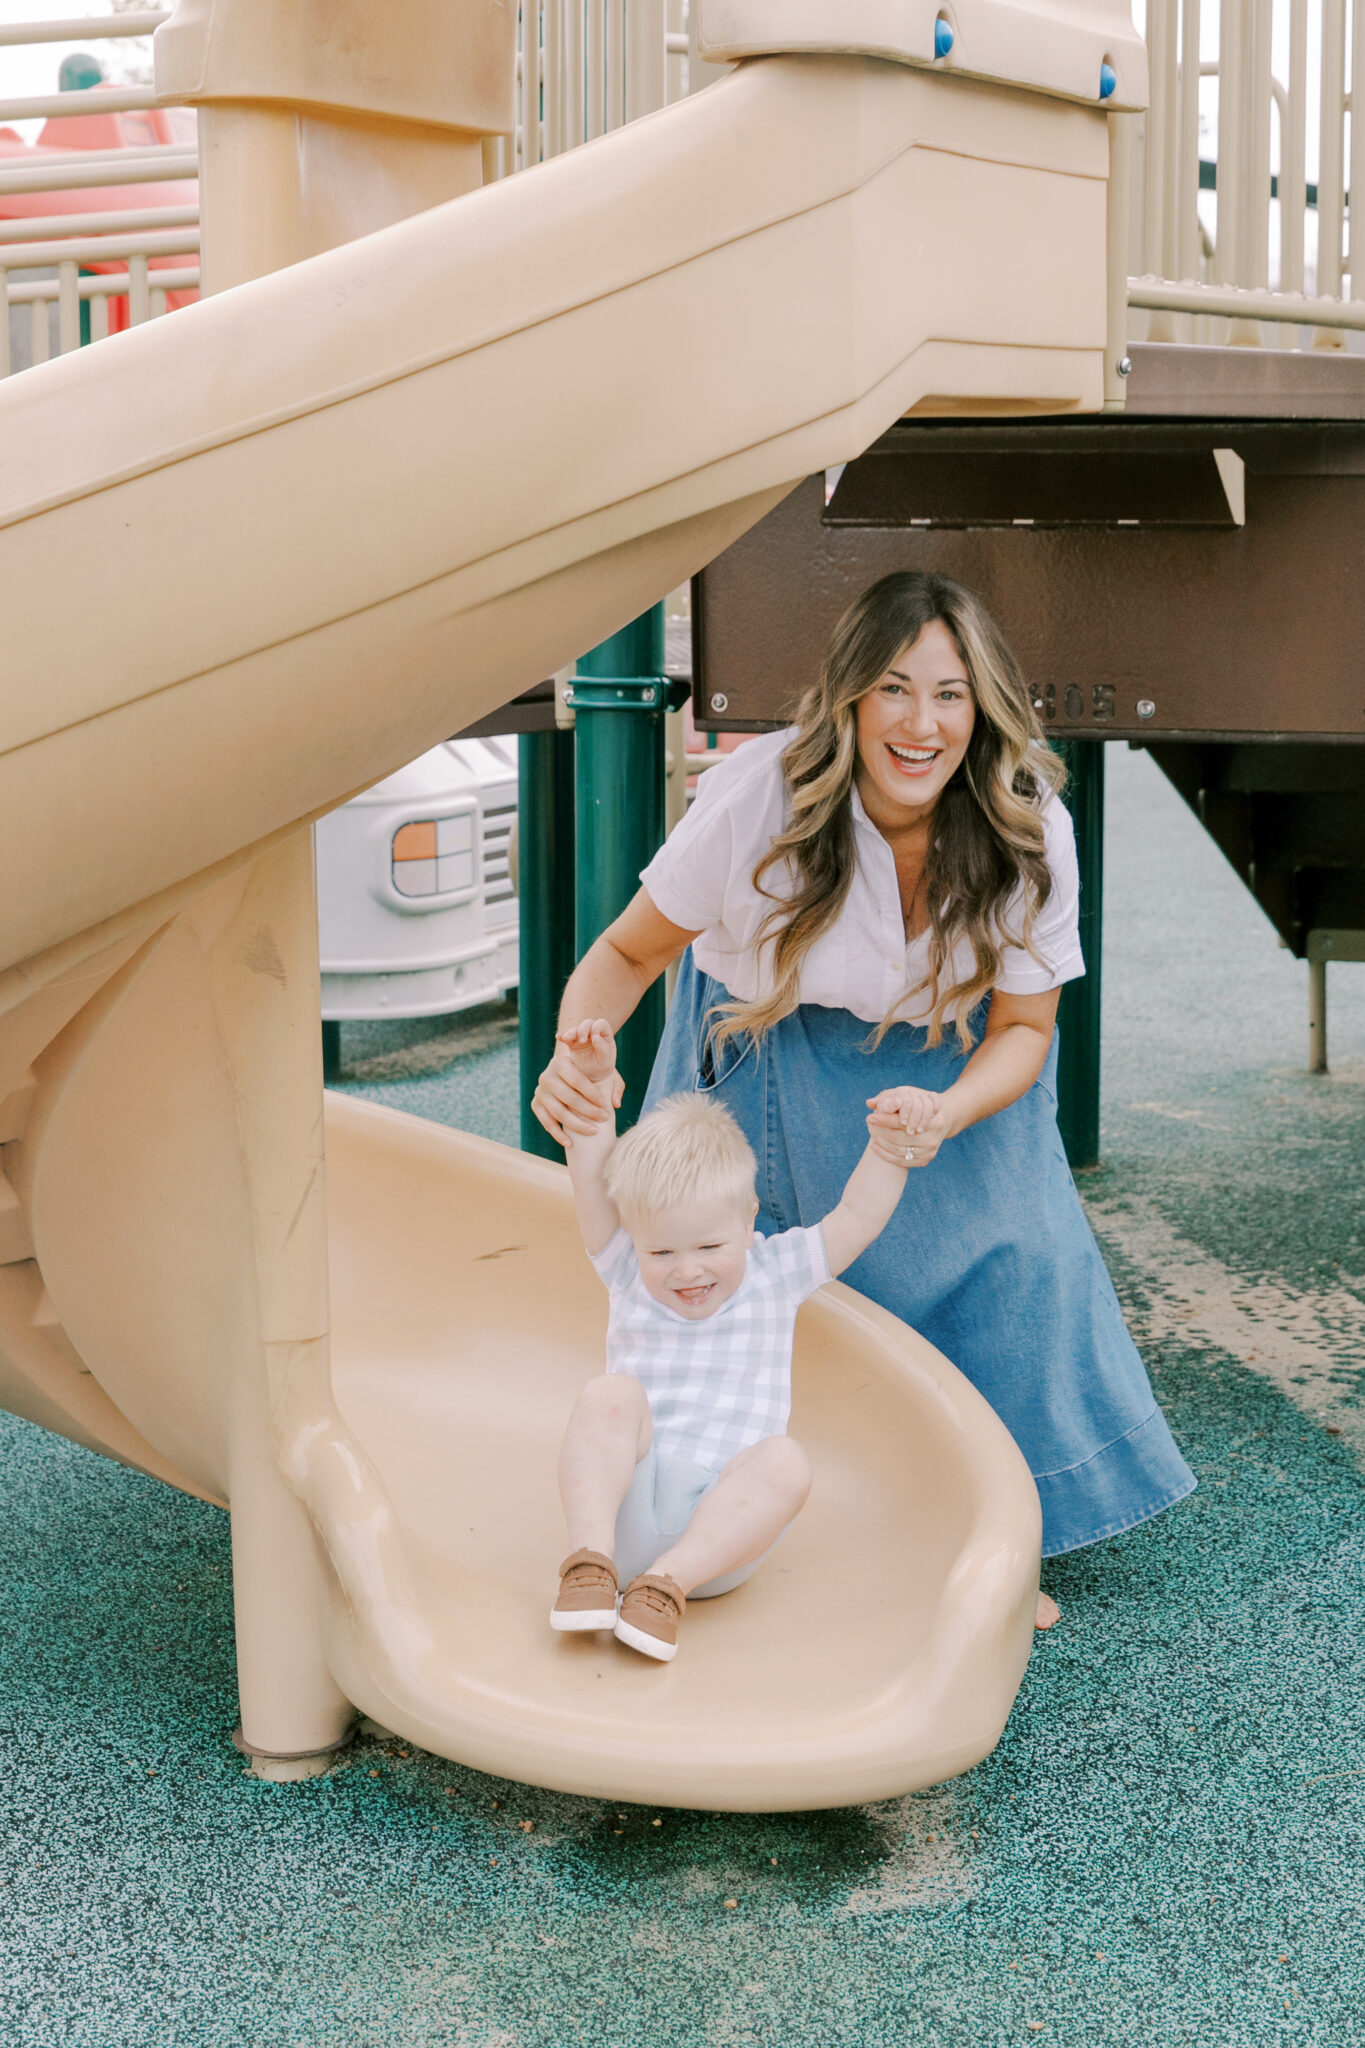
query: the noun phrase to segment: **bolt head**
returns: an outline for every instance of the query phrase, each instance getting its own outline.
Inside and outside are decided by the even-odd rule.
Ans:
[[[1137,701],[1136,708],[1136,715],[1141,720],[1147,720],[1155,716],[1156,706],[1154,700],[1144,698]]]
[[[1126,354],[1119,359],[1117,366],[1117,371],[1119,375],[1126,378],[1130,375],[1133,367],[1131,357]]]
[[[728,696],[724,693],[714,693],[711,698],[710,702],[713,713],[724,714],[728,709]]]

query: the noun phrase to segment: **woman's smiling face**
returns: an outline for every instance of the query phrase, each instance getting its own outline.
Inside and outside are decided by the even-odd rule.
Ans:
[[[928,813],[962,761],[975,724],[976,709],[966,668],[949,628],[938,620],[930,622],[856,706],[857,785],[870,819],[881,828],[912,824]]]

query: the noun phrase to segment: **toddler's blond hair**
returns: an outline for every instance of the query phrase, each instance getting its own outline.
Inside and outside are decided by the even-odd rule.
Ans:
[[[731,1113],[720,1102],[702,1094],[680,1093],[663,1100],[617,1143],[610,1156],[606,1173],[606,1190],[627,1229],[680,1203],[734,1203],[747,1210],[755,1198],[756,1156]]]

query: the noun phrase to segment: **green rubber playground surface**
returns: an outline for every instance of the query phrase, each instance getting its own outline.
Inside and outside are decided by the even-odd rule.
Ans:
[[[1365,2036],[1365,1685],[1365,1404],[1365,966],[1332,970],[1329,1079],[1304,1074],[1307,970],[1295,963],[1149,761],[1111,746],[1105,978],[1105,1162],[1084,1193],[1157,1388],[1201,1484],[1192,1499],[1148,1527],[1047,1568],[1065,1618],[1037,1649],[1000,1749],[969,1777],[903,1801],[811,1817],[725,1816],[604,1806],[493,1781],[394,1743],[361,1742],[325,1781],[281,1789],[247,1778],[227,1736],[235,1720],[226,1517],[11,1420],[0,1420],[0,1805],[0,2040],[6,2048],[635,2048],[987,2048],[1034,2041],[1076,2048],[1265,2048],[1283,2041],[1346,2048]],[[347,1028],[347,1087],[510,1140],[516,1131],[516,1032],[492,1009],[459,1024]]]

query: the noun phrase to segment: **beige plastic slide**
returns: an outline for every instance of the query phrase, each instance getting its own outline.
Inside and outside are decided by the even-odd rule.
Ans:
[[[553,1451],[578,1383],[600,1368],[604,1302],[576,1242],[561,1168],[340,1099],[322,1103],[309,820],[599,640],[702,564],[809,471],[851,458],[899,414],[1096,407],[1105,337],[1106,123],[1095,105],[987,81],[990,19],[1022,12],[1071,46],[1071,0],[982,0],[976,61],[949,80],[929,70],[916,8],[903,62],[853,32],[866,7],[829,8],[824,54],[755,57],[695,98],[480,191],[478,135],[510,126],[511,10],[490,0],[411,0],[375,21],[356,0],[322,63],[263,0],[187,0],[157,39],[162,89],[201,103],[206,301],[0,385],[0,569],[7,600],[0,712],[0,1230],[0,1402],[93,1448],[231,1507],[244,1742],[263,1776],[312,1772],[360,1709],[433,1751],[568,1791],[717,1807],[804,1807],[889,1795],[965,1769],[997,1740],[1027,1658],[1038,1551],[1037,1494],[1001,1426],[955,1371],[903,1326],[839,1286],[802,1312],[795,1422],[818,1472],[812,1507],[769,1567],[736,1595],[688,1615],[686,1652],[667,1670],[546,1628],[559,1545]],[[1140,56],[1107,3],[1085,31],[1140,101]]]

